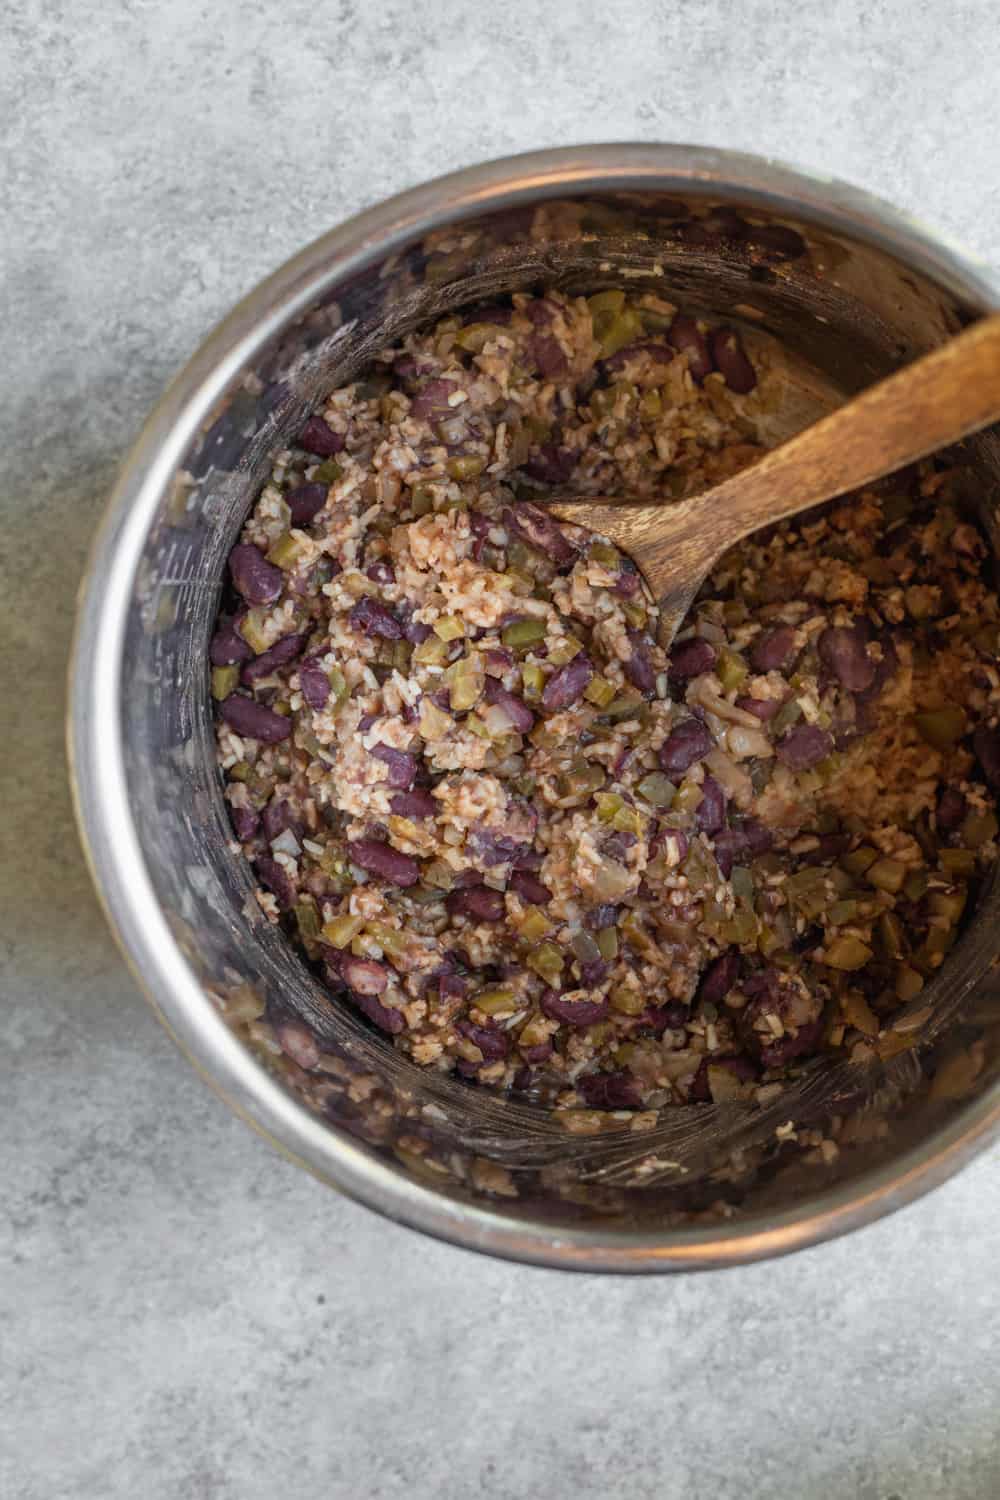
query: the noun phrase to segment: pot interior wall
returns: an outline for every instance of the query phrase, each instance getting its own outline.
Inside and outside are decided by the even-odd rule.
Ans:
[[[207,992],[248,1046],[254,1046],[252,1013],[279,1003],[300,1012],[318,1032],[336,1067],[318,1085],[261,1046],[261,1058],[338,1128],[450,1195],[488,1198],[498,1181],[510,1181],[518,1196],[503,1198],[504,1211],[559,1222],[595,1220],[650,1227],[685,1221],[727,1200],[746,1216],[790,1205],[936,1129],[951,1110],[997,1075],[999,1048],[990,1023],[996,1009],[988,982],[975,986],[954,1029],[922,1068],[911,1056],[881,1092],[889,1124],[870,1108],[856,1148],[829,1167],[769,1152],[774,1123],[737,1125],[720,1110],[680,1110],[666,1154],[680,1163],[645,1190],[622,1188],[641,1138],[569,1138],[543,1115],[416,1069],[346,1008],[335,1007],[281,935],[264,920],[252,898],[249,869],[233,855],[214,757],[205,657],[226,557],[263,478],[268,453],[293,433],[322,392],[352,376],[376,350],[449,309],[544,283],[580,292],[623,283],[656,291],[687,308],[742,325],[751,337],[777,339],[790,357],[789,431],[838,399],[947,337],[980,312],[872,248],[805,224],[775,223],[751,204],[647,194],[547,202],[447,228],[352,273],[240,375],[176,474],[146,547],[129,622],[122,690],[127,767],[134,817],[153,884],[184,952]],[[962,457],[991,528],[1000,475],[1000,444],[994,432],[966,445]],[[744,1146],[744,1175],[729,1165],[735,1141]],[[996,902],[988,897],[991,916],[978,924],[992,944]]]

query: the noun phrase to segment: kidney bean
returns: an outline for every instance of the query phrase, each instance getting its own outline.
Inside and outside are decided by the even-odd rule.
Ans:
[[[425,383],[412,400],[410,408],[410,416],[421,419],[433,419],[449,415],[452,410],[449,404],[449,397],[458,390],[458,385],[453,381],[445,379],[434,379]]]
[[[833,749],[833,737],[817,725],[799,724],[790,729],[777,746],[776,753],[779,760],[793,771],[800,771],[811,768],[826,758]]]
[[[261,605],[274,602],[281,594],[284,582],[284,575],[280,569],[268,562],[258,547],[248,543],[239,543],[229,553],[228,565],[235,590],[251,605]]]
[[[282,833],[290,828],[297,832],[298,826],[294,811],[287,799],[275,795],[264,809],[261,818],[261,825],[264,837],[269,844]]]
[[[510,890],[517,894],[522,900],[530,904],[541,906],[547,905],[551,899],[551,893],[548,888],[533,876],[530,872],[522,870],[513,870],[508,885]]]
[[[568,363],[566,355],[558,341],[553,335],[545,333],[535,333],[528,341],[527,346],[528,352],[543,377],[547,380],[555,379],[568,371]]]
[[[236,617],[221,622],[212,638],[209,649],[209,655],[212,666],[224,666],[244,662],[253,656],[253,650],[238,631]]]
[[[310,482],[299,486],[288,493],[285,498],[290,511],[290,517],[293,527],[303,527],[311,523],[327,502],[328,486],[322,483]]]
[[[395,1035],[403,1031],[405,1027],[405,1018],[402,1012],[386,1006],[374,995],[351,989],[348,993],[350,998],[360,1011],[382,1031]]]
[[[219,704],[219,715],[241,736],[254,739],[267,744],[277,743],[288,738],[291,732],[291,721],[252,699],[239,694],[232,694]]]
[[[576,1080],[575,1087],[590,1108],[612,1110],[637,1108],[642,1103],[638,1083],[628,1070],[617,1070],[612,1072],[595,1073],[582,1076]]]
[[[871,687],[875,677],[875,663],[867,654],[864,637],[861,631],[854,627],[827,627],[818,638],[817,649],[820,660],[834,674],[841,686],[854,693],[862,692]]]
[[[395,571],[391,564],[383,560],[379,560],[369,566],[366,570],[366,576],[372,581],[384,586],[395,582]]]
[[[605,1019],[609,1008],[609,1001],[605,998],[598,1001],[574,1000],[564,1000],[558,992],[550,989],[544,992],[541,999],[541,1009],[548,1018],[573,1026],[589,1026]]]
[[[670,344],[676,351],[687,353],[689,368],[693,379],[698,385],[702,384],[705,378],[714,368],[708,343],[704,335],[699,329],[695,320],[689,316],[678,314],[673,320],[667,337]]]
[[[287,664],[296,658],[304,647],[306,638],[304,634],[293,633],[284,637],[244,666],[241,673],[241,681],[248,684],[268,676],[278,668]]]
[[[386,843],[373,838],[365,838],[348,843],[347,854],[350,861],[362,869],[380,877],[391,884],[406,888],[418,882],[420,870],[417,860],[396,850]]]
[[[286,870],[275,860],[269,856],[259,855],[254,862],[255,872],[260,883],[274,895],[281,909],[287,910],[294,904],[295,894],[293,883]]]
[[[739,976],[741,961],[739,950],[733,949],[714,960],[705,971],[702,977],[699,994],[702,1001],[717,1003],[721,1002],[734,986]]]
[[[556,671],[546,682],[542,694],[542,706],[550,713],[563,711],[580,700],[593,675],[593,667],[587,655],[580,653],[568,663]]]
[[[574,559],[575,551],[553,518],[537,507],[527,502],[521,502],[515,506],[504,510],[503,519],[508,528],[514,531],[531,545],[551,559],[556,565],[561,566]]]
[[[523,699],[508,691],[492,676],[487,676],[485,683],[485,696],[488,703],[500,707],[510,720],[514,728],[521,734],[527,734],[532,728],[535,722],[535,716]]]
[[[692,637],[673,646],[669,662],[669,674],[672,679],[682,682],[711,670],[717,660],[717,654],[713,646],[706,640],[700,637]]]
[[[320,1049],[314,1034],[301,1022],[288,1020],[278,1023],[274,1028],[276,1038],[283,1051],[300,1067],[308,1071],[316,1067],[320,1057]]]
[[[422,790],[408,791],[395,794],[390,800],[390,806],[393,814],[413,820],[421,820],[435,816],[439,806],[428,792]]]
[[[299,679],[301,692],[308,705],[315,711],[321,711],[327,703],[330,692],[330,682],[326,673],[313,658],[304,659],[299,668]]]
[[[479,884],[451,891],[446,899],[447,911],[452,915],[466,915],[478,921],[493,923],[504,920],[506,910],[503,894],[484,885]]]
[[[230,821],[237,838],[240,842],[247,842],[254,837],[261,821],[259,815],[253,808],[229,806]]]
[[[386,745],[378,744],[371,749],[372,756],[388,766],[388,785],[402,791],[409,791],[413,784],[417,769],[417,758],[412,754]]]
[[[763,1066],[769,1068],[781,1066],[815,1048],[821,1040],[823,1033],[823,1021],[820,1017],[815,1020],[804,1024],[793,1034],[788,1034],[761,1048],[760,1055]]]
[[[763,722],[767,722],[776,715],[781,705],[781,701],[776,699],[758,699],[748,696],[738,696],[735,701],[736,706],[744,711],[752,714]]]
[[[657,363],[669,364],[675,356],[675,351],[667,343],[648,340],[640,340],[624,347],[603,361],[604,369],[611,373],[616,373],[645,352]]]
[[[795,652],[796,639],[794,629],[789,626],[781,626],[760,636],[754,641],[749,654],[750,664],[757,673],[764,673],[773,670],[782,670]]]
[[[714,778],[706,776],[701,785],[702,799],[695,812],[695,823],[700,830],[710,835],[717,833],[724,828],[726,813],[726,798],[722,788]]]
[[[324,419],[318,416],[313,416],[305,424],[298,436],[298,445],[318,457],[331,457],[341,452],[346,444],[343,436],[332,430]]]
[[[656,687],[656,673],[650,653],[651,641],[638,631],[630,631],[628,636],[631,647],[631,654],[624,666],[625,674],[631,684],[646,696],[654,695]]]
[[[967,801],[963,794],[955,788],[946,787],[942,792],[938,801],[936,816],[938,828],[951,832],[960,825],[966,816],[967,808]]]
[[[746,1082],[756,1081],[759,1072],[747,1057],[735,1055],[711,1055],[703,1058],[690,1088],[689,1097],[692,1102],[711,1102],[712,1098],[708,1072],[709,1067],[722,1068],[731,1073],[740,1080]]]
[[[345,983],[358,994],[371,995],[381,995],[388,985],[388,971],[384,965],[374,960],[365,960],[350,955],[342,959],[340,966],[341,975]]]
[[[981,724],[974,731],[972,739],[973,750],[979,763],[986,781],[995,790],[1000,790],[1000,729]]]
[[[519,1046],[520,1055],[526,1063],[536,1065],[548,1060],[552,1056],[553,1047],[551,1042],[544,1042],[529,1047]],[[521,1089],[527,1087],[530,1080],[530,1073],[522,1084],[518,1085]],[[528,1070],[523,1070],[526,1074]]]
[[[541,445],[524,465],[524,471],[528,476],[541,482],[556,485],[568,483],[576,464],[576,456],[574,452],[553,442],[549,442]]]
[[[403,639],[403,629],[399,621],[389,608],[366,595],[359,599],[352,608],[348,617],[352,626],[361,630],[366,636],[395,640]]]
[[[743,348],[739,333],[732,327],[720,327],[712,332],[709,340],[712,357],[716,368],[722,375],[728,387],[736,394],[746,394],[753,390],[757,382],[755,371]]]
[[[749,851],[747,842],[743,834],[735,829],[722,829],[716,835],[713,842],[715,857],[724,878],[728,879],[735,863],[743,858]]]
[[[683,773],[707,755],[712,748],[712,738],[707,726],[697,719],[688,718],[675,725],[659,750],[659,759],[662,770],[667,773]]]
[[[509,1038],[504,1032],[495,1027],[479,1026],[467,1019],[456,1023],[456,1031],[477,1046],[482,1053],[484,1062],[488,1063],[506,1058],[509,1048]]]

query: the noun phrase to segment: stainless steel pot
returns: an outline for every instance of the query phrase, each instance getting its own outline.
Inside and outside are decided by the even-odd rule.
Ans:
[[[385,1215],[459,1244],[525,1261],[591,1270],[646,1271],[718,1266],[785,1252],[857,1227],[903,1204],[947,1177],[1000,1131],[1000,1052],[990,980],[962,987],[963,1010],[944,1040],[915,1064],[909,1087],[864,1116],[833,1163],[801,1147],[758,1142],[735,1162],[710,1153],[652,1188],[621,1187],[622,1175],[595,1169],[585,1144],[503,1102],[469,1102],[476,1091],[421,1073],[327,1001],[295,955],[250,901],[248,870],[232,856],[214,760],[205,657],[226,554],[253,499],[266,454],[297,426],[323,390],[351,375],[373,350],[445,309],[544,281],[582,289],[629,280],[776,337],[816,375],[817,388],[851,391],[1000,304],[998,279],[913,223],[857,190],[744,155],[681,146],[621,145],[554,150],[496,162],[445,177],[370,210],[318,240],[255,290],[217,328],[159,402],[126,464],[96,541],[82,592],[73,667],[70,748],[80,826],[109,919],[155,1010],[191,1060],[239,1113],[303,1166]],[[260,1013],[279,992],[319,1030],[327,1071],[305,1075],[269,1048]],[[991,524],[1000,472],[1000,444],[991,432],[966,449]],[[965,973],[985,970],[997,924],[993,896],[965,942]]]

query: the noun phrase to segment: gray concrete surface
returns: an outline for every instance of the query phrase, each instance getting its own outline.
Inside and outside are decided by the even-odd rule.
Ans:
[[[636,1283],[579,1279],[488,1262],[420,1239],[336,1198],[272,1154],[206,1091],[151,1019],[106,935],[76,846],[63,770],[61,702],[75,581],[114,468],[164,381],[231,301],[304,241],[371,200],[466,161],[543,144],[605,138],[692,139],[778,154],[857,180],[953,231],[994,262],[1000,260],[1000,32],[991,0],[904,0],[520,3],[202,0],[21,0],[0,15],[2,263],[3,753],[0,1151],[4,1159],[0,1294],[0,1494],[7,1500],[304,1500],[309,1497],[629,1496],[631,1500],[983,1500],[1000,1492],[997,1153],[927,1200],[852,1239],[786,1261],[708,1278]]]

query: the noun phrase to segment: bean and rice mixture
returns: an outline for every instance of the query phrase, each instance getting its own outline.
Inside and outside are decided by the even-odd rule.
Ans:
[[[997,599],[985,576],[985,542],[961,509],[953,474],[930,465],[756,536],[725,556],[667,657],[655,643],[656,613],[634,564],[605,539],[553,521],[531,501],[546,489],[677,497],[725,477],[760,454],[757,421],[775,399],[766,353],[750,359],[734,329],[707,327],[658,297],[610,291],[587,298],[524,295],[445,320],[380,355],[363,379],[333,393],[275,465],[228,563],[233,593],[210,645],[220,761],[235,839],[255,871],[261,909],[293,937],[336,1001],[353,1006],[418,1064],[562,1108],[629,1110],[693,1101],[767,1098],[795,1066],[818,1054],[889,1056],[899,1041],[885,1028],[942,964],[996,849],[1000,757]],[[277,1040],[300,1067],[316,1066],[318,1044],[299,1020],[272,1015]]]

